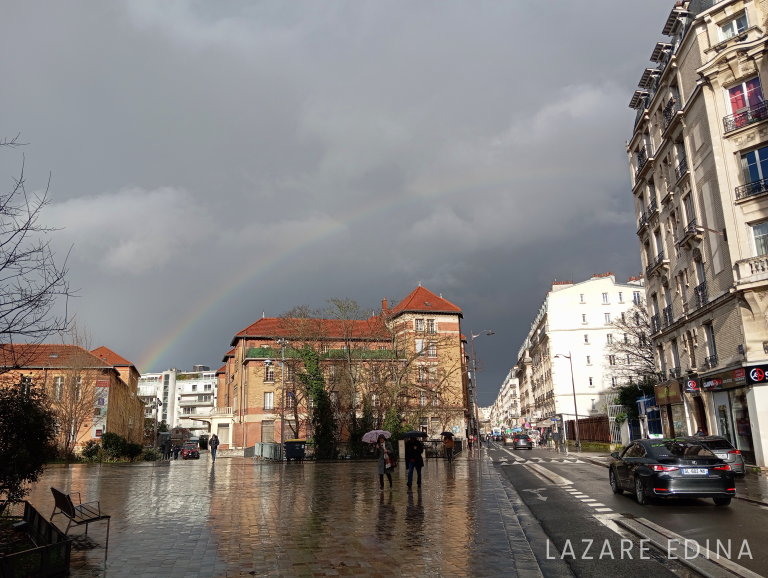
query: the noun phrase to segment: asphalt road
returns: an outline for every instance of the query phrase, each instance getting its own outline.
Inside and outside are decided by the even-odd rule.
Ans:
[[[579,459],[575,453],[565,456],[542,449],[514,450],[493,443],[487,453],[509,481],[548,537],[548,544],[530,543],[537,557],[558,557],[566,562],[576,576],[591,576],[604,573],[644,577],[696,575],[685,565],[669,558],[668,554],[652,547],[642,554],[649,560],[640,560],[640,539],[615,523],[615,519],[643,518],[688,539],[697,541],[703,548],[709,539],[709,551],[716,552],[717,540],[726,548],[730,539],[732,561],[762,576],[768,575],[768,508],[736,500],[726,507],[715,507],[712,500],[694,499],[654,500],[647,506],[638,505],[633,495],[613,495],[608,482],[608,469]],[[745,539],[753,559],[745,555],[739,556]],[[681,549],[671,555],[684,556]]]

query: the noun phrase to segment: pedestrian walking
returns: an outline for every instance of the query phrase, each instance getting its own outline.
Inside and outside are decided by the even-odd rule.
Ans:
[[[213,434],[208,444],[210,449],[213,463],[216,459],[217,449],[219,445],[219,440],[216,434]]]
[[[178,460],[178,456],[180,452],[181,449],[179,445],[177,444],[175,444],[173,448],[173,452],[174,460]]]
[[[468,451],[471,451],[472,449],[472,436],[469,436],[467,441],[468,445]]]
[[[453,455],[455,444],[452,436],[445,436],[443,440],[444,445],[445,449],[445,455],[449,463],[451,463],[453,459]]]
[[[386,475],[389,482],[389,487],[392,488],[393,484],[391,473],[396,463],[394,457],[394,453],[390,442],[386,441],[385,436],[380,434],[376,448],[378,459],[378,470],[380,486],[380,490],[384,491],[384,475]]]
[[[490,449],[490,436],[488,435],[486,435],[486,438],[487,448]]]
[[[407,486],[410,490],[412,486],[413,471],[416,470],[417,474],[417,486],[421,487],[421,470],[424,464],[422,456],[424,450],[424,446],[420,440],[415,438],[411,439],[407,439],[405,445],[405,457],[408,464],[408,481]]]

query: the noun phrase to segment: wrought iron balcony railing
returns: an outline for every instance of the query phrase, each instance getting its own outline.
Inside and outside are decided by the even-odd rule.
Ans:
[[[647,215],[644,211],[640,216],[638,220],[638,232],[642,230],[647,224],[648,218],[647,220]]]
[[[658,208],[658,204],[656,198],[654,197],[650,202],[648,206],[648,214],[651,215],[655,212],[656,212]]]
[[[717,367],[718,363],[718,358],[717,354],[715,354],[708,357],[704,359],[704,364],[707,369],[713,369]]]
[[[678,366],[669,369],[669,378],[671,379],[675,379],[680,377],[681,373],[681,368]]]
[[[688,170],[687,158],[683,157],[680,161],[675,170],[675,175],[678,182],[682,177]]]
[[[696,218],[693,218],[686,226],[684,232],[685,235],[692,235],[697,233],[697,222]]]
[[[637,154],[637,166],[635,176],[636,178],[644,168],[648,160],[648,156],[646,147],[644,146]]]
[[[735,194],[736,200],[741,200],[745,198],[763,193],[768,191],[768,178],[766,178],[739,186],[735,188]]]
[[[664,308],[662,313],[663,315],[663,322],[665,328],[673,324],[674,320],[673,319],[673,315],[672,306],[671,304]]]
[[[706,281],[704,281],[694,289],[694,291],[696,302],[696,309],[700,308],[704,306],[709,302],[708,298],[707,285]]]
[[[675,114],[682,109],[681,108],[678,99],[675,97],[671,97],[665,106],[662,113],[663,114],[664,128],[665,131],[668,128],[674,118]]]
[[[654,334],[660,331],[661,328],[660,323],[659,314],[656,314],[651,317],[651,333]]]
[[[651,261],[648,265],[646,269],[646,274],[650,274],[655,268],[663,263],[665,259],[664,251],[662,250],[657,256],[655,260]]]
[[[765,102],[760,103],[749,107],[741,111],[723,118],[724,128],[724,132],[728,133],[761,121],[768,119],[768,109]]]

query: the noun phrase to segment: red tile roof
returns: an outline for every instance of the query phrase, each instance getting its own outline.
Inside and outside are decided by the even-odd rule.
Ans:
[[[222,374],[226,372],[226,366],[227,365],[223,366],[218,370],[217,369],[216,375]]]
[[[352,321],[347,324],[341,320],[318,319],[308,320],[309,323],[316,322],[317,326],[311,327],[312,331],[327,339],[341,339],[347,336],[353,339],[387,339],[389,336],[380,317],[372,317],[368,319]],[[275,339],[280,337],[291,338],[300,320],[277,318],[262,318],[236,334],[230,345],[235,345],[238,339],[242,337],[251,337],[269,339]]]
[[[462,316],[461,309],[455,305],[421,286],[419,286],[390,311],[393,313],[410,312],[456,313]]]
[[[231,357],[234,357],[235,350],[234,348],[232,349],[226,353],[222,359],[222,362],[226,363],[226,360]]]
[[[134,364],[104,346],[98,348],[91,351],[91,353],[101,359],[104,359],[109,364],[115,366],[133,366]]]
[[[111,364],[106,362],[80,346],[64,344],[16,344],[0,346],[0,367],[7,368],[59,368],[70,367],[75,363],[81,366],[93,368],[113,368]]]

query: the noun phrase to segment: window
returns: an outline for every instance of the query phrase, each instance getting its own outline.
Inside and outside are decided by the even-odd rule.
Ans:
[[[204,390],[207,391],[211,391],[212,389],[212,385],[210,384],[205,384],[204,386]]]
[[[435,320],[433,319],[428,319],[427,321],[426,330],[428,334],[435,334],[436,332],[436,327]]]
[[[748,21],[746,13],[743,11],[737,16],[721,26],[719,29],[720,40],[723,41],[738,35],[745,31],[748,27]]]
[[[428,374],[427,370],[424,366],[420,366],[418,369],[418,382],[424,382],[428,379]]]
[[[768,222],[765,222],[752,226],[753,237],[754,239],[756,256],[764,255],[768,254]]]
[[[423,407],[427,405],[427,397],[425,392],[421,391],[419,394],[419,403],[421,407]]]
[[[602,300],[603,304],[607,304],[609,303],[608,294],[609,293],[602,293]]]
[[[585,303],[585,301],[584,294],[580,294],[580,303]]]
[[[425,356],[426,354],[425,350],[424,349],[424,340],[418,339],[415,342],[416,351],[418,352],[419,356]]]
[[[267,382],[274,382],[275,378],[274,373],[274,366],[270,364],[270,365],[265,366],[264,375],[264,381]]]
[[[732,114],[737,113],[748,107],[757,107],[763,103],[763,96],[759,77],[754,78],[728,89],[728,99]],[[737,121],[736,125],[737,129],[740,125]]]
[[[197,391],[197,386],[196,384],[191,386],[191,391]]]
[[[435,343],[429,343],[428,348],[428,357],[432,358],[436,358],[437,356],[437,347]]]
[[[705,324],[705,332],[710,356],[716,356],[717,354],[715,338],[715,334],[713,324]]]
[[[197,401],[202,402],[210,402],[212,396],[210,395],[198,395],[197,400]]]
[[[264,395],[264,410],[270,410],[274,409],[274,396],[273,392],[265,392]]]
[[[289,366],[286,365],[284,369],[285,373],[285,381],[288,383],[293,383],[294,379],[294,371],[293,367]]]
[[[182,410],[182,414],[186,415],[193,414],[193,407],[183,407]]]
[[[616,360],[615,355],[608,355],[609,365],[613,365],[612,366],[616,365]]]
[[[630,366],[631,360],[630,354],[627,354],[626,357],[626,364]]]
[[[752,151],[741,156],[741,165],[745,183],[753,183],[768,178],[768,147],[764,147],[757,150]]]
[[[60,401],[63,399],[64,379],[63,377],[54,377],[54,398],[56,401]]]
[[[97,407],[95,407],[93,416],[96,417],[100,417],[101,415],[101,408]]]
[[[611,379],[611,383],[613,387],[616,387],[617,385],[617,379],[616,377],[612,377]]]
[[[295,409],[294,408],[295,397],[295,393],[291,391],[290,391],[286,393],[286,409],[291,410]]]
[[[610,345],[613,343],[613,338],[612,334],[609,334],[606,336],[607,340],[607,344]]]
[[[423,332],[424,330],[424,320],[422,319],[416,319],[415,322],[415,331],[419,332]]]
[[[633,292],[633,302],[638,305],[641,303],[641,293],[639,292]]]
[[[619,291],[618,296],[619,303],[623,303],[623,293]]]
[[[625,320],[625,313],[623,312],[621,312],[621,321],[624,322]]]
[[[360,400],[359,393],[357,392],[355,392],[353,396],[353,407],[355,408],[359,408],[360,404]]]
[[[611,320],[610,313],[604,313],[605,324],[610,324],[611,322]]]
[[[371,402],[373,407],[379,407],[380,405],[380,399],[378,395],[376,394],[372,394],[371,398]]]
[[[585,344],[589,344],[589,336],[588,334],[584,334],[584,342]]]
[[[431,398],[433,408],[434,407],[438,407],[439,405],[439,394],[435,393],[436,394],[433,394]]]
[[[591,356],[586,356],[586,361],[587,365],[591,365]]]
[[[591,399],[591,410],[594,411],[596,410],[596,401],[595,399]]]
[[[586,314],[582,314],[582,323],[587,323],[587,318]]]

